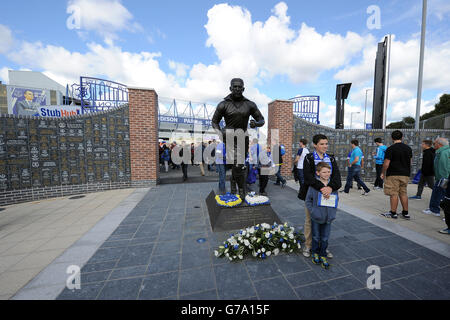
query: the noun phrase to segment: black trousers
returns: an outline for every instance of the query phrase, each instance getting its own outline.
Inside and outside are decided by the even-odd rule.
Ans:
[[[259,175],[259,191],[260,193],[264,193],[269,180],[269,176],[267,175],[261,175],[261,169],[258,169]]]
[[[183,164],[181,164],[183,175],[183,180],[184,180],[188,178],[187,176],[187,172],[188,164],[181,163]]]
[[[243,166],[244,165],[232,165],[232,173],[230,177],[230,188],[231,193],[235,194],[238,192],[243,196],[245,196],[246,192],[246,184],[247,174],[248,168]]]
[[[382,170],[383,165],[381,164],[376,164],[376,179],[374,184],[376,188],[377,187],[383,188],[383,181],[380,176],[381,176]]]
[[[444,198],[440,204],[440,207],[444,210],[445,222],[447,226],[448,229],[450,229],[450,183],[449,183],[446,189],[445,197]]]
[[[426,184],[429,188],[433,189],[435,182],[434,176],[425,176],[421,174],[420,179],[418,183],[417,196],[421,196],[424,188]]]

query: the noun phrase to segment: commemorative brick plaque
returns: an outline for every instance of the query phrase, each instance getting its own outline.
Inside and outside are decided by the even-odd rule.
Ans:
[[[121,182],[131,181],[129,137],[128,107],[123,107],[110,112],[70,118],[16,117],[0,116],[0,191],[70,185],[80,185],[88,183]]]

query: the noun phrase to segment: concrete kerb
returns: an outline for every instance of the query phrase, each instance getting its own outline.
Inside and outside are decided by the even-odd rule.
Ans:
[[[81,269],[92,256],[123,220],[145,196],[151,188],[141,188],[136,190],[113,209],[82,237],[43,270],[11,298],[13,300],[54,300],[63,291],[66,286],[66,282],[68,275],[66,272],[67,267],[71,265],[77,265]]]
[[[381,217],[373,216],[372,214],[362,211],[361,209],[342,204],[339,204],[339,209],[340,209],[352,215],[360,218],[366,221],[411,241],[438,253],[449,258],[450,258],[450,246],[444,243],[432,238],[414,231],[402,226],[395,224]]]

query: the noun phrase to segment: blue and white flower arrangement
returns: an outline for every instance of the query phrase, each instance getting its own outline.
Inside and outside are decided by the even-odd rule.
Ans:
[[[302,232],[296,232],[294,227],[290,227],[287,223],[283,225],[262,223],[239,231],[235,234],[231,234],[230,236],[214,253],[216,257],[225,257],[231,261],[238,259],[242,260],[245,256],[250,255],[256,258],[264,259],[272,255],[277,255],[281,252],[291,253],[301,249],[301,243],[305,241]]]
[[[255,192],[250,192],[250,193],[246,195],[245,200],[246,203],[251,206],[263,205],[270,204],[269,198],[267,196],[257,195],[256,196]]]
[[[242,200],[239,195],[232,194],[228,192],[224,195],[216,195],[216,198],[215,196],[216,201],[219,206],[228,207],[233,207],[237,206],[242,203]]]

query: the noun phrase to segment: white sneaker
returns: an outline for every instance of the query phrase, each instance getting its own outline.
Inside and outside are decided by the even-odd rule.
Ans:
[[[431,212],[429,208],[422,211],[424,214],[432,214],[432,210]]]
[[[327,249],[326,248],[327,258],[332,259],[333,258],[333,254]]]
[[[305,246],[303,249],[303,256],[308,257],[310,257],[310,248],[309,248]]]
[[[435,216],[440,217],[440,213],[438,213],[430,212]]]

